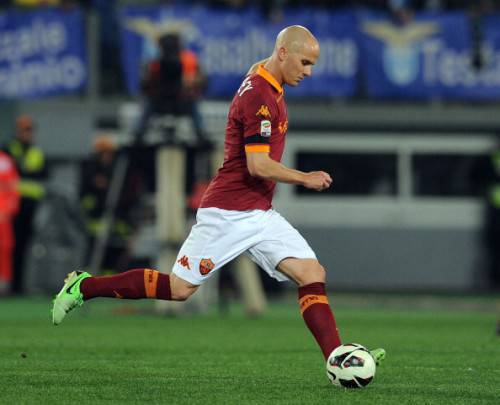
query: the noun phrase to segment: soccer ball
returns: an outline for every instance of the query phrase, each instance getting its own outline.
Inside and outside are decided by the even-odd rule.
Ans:
[[[366,386],[371,382],[374,377],[376,369],[375,361],[369,351],[362,345],[354,343],[342,345],[333,350],[327,359],[326,366],[327,375],[333,385],[349,388],[361,388]]]

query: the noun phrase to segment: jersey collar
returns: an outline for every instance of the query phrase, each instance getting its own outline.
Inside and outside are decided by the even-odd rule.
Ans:
[[[269,71],[266,70],[263,65],[259,65],[259,66],[256,73],[262,77],[268,82],[281,94],[283,94],[283,89],[282,87]]]

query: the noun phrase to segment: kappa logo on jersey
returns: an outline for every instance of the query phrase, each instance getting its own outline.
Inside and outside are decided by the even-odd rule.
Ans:
[[[279,130],[280,134],[284,134],[287,131],[288,127],[288,120],[284,120],[286,121],[279,123]]]
[[[269,120],[262,120],[261,123],[260,129],[260,133],[262,137],[270,137],[271,135],[272,130],[271,123]]]
[[[199,266],[199,270],[201,274],[202,275],[206,275],[211,271],[214,269],[215,265],[211,259],[201,259]]]
[[[261,105],[258,111],[257,110],[256,116],[261,116],[264,118],[269,117],[267,118],[271,118],[271,113],[270,115],[269,108],[268,109],[267,105]]]
[[[252,84],[248,76],[242,83],[240,87],[237,92],[240,97],[247,91],[251,89],[253,89]]]
[[[183,267],[188,268],[186,269],[191,270],[189,263],[189,258],[185,255],[183,255],[177,262]]]

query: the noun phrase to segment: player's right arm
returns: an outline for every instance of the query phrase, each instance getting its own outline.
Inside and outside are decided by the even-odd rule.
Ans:
[[[321,171],[308,172],[308,173],[289,168],[281,163],[274,161],[267,152],[259,152],[247,150],[246,154],[247,160],[247,167],[249,172],[252,176],[284,183],[295,184],[301,185],[307,188],[321,191],[331,186],[332,181],[331,177],[328,173]]]
[[[279,133],[278,110],[274,98],[267,97],[256,87],[248,75],[237,92],[237,96],[240,103],[239,109],[240,119],[243,124],[243,131],[247,168],[251,176],[284,183],[296,184],[319,191],[329,187],[333,181],[327,172],[317,171],[307,173],[287,167],[281,163],[271,158],[269,154],[271,149],[271,138],[277,136],[284,136]]]

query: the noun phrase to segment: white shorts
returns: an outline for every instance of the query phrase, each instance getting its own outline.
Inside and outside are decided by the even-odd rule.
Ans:
[[[199,285],[212,276],[223,266],[244,252],[256,263],[272,277],[280,281],[289,280],[286,276],[275,268],[284,259],[290,257],[305,259],[316,259],[316,255],[299,232],[288,223],[280,214],[273,210],[264,211],[260,210],[244,211],[225,210],[217,208],[201,208],[197,210],[196,223],[179,251],[177,258],[172,271],[179,277],[192,284]]]

